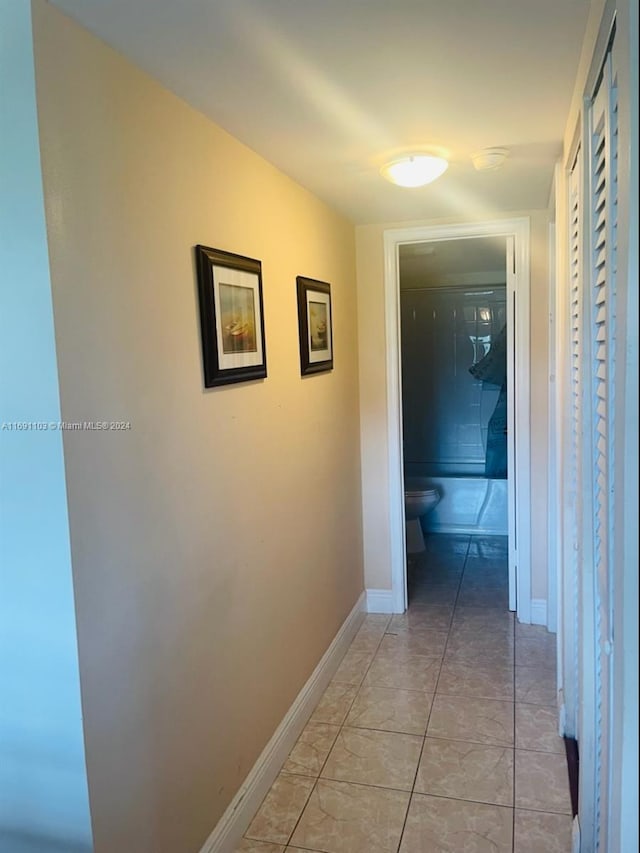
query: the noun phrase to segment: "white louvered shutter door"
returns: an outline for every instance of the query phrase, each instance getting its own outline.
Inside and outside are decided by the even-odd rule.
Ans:
[[[571,539],[573,546],[570,575],[573,579],[572,588],[568,593],[573,611],[573,625],[579,626],[579,595],[578,584],[583,565],[582,464],[584,419],[582,393],[583,323],[582,316],[583,310],[582,301],[583,283],[582,258],[583,236],[583,176],[582,149],[578,148],[569,178],[569,257],[570,333],[571,451],[569,461],[568,497],[572,512],[572,522]],[[575,680],[577,686],[579,666],[579,645],[577,636],[569,646],[569,651],[574,660],[565,662],[576,675]],[[580,738],[578,709],[576,705],[576,715],[572,722],[572,729],[578,739]]]
[[[612,607],[613,603],[613,543],[611,533],[614,515],[613,498],[614,453],[613,426],[615,391],[615,342],[618,132],[617,123],[617,83],[611,52],[609,52],[589,115],[590,145],[589,166],[590,216],[590,281],[589,285],[590,343],[589,389],[591,405],[593,553],[596,655],[596,798],[595,805],[597,834],[596,849],[607,851],[607,837],[610,746],[609,742],[613,661]]]

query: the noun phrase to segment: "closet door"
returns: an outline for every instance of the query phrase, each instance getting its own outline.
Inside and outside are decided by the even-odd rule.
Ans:
[[[569,513],[565,557],[566,572],[564,586],[566,620],[563,642],[565,733],[577,737],[580,757],[579,812],[582,853],[608,852],[612,745],[611,741],[614,658],[613,616],[615,555],[613,538],[615,449],[614,445],[616,316],[618,177],[618,121],[617,78],[612,36],[591,100],[586,105],[582,137],[569,174],[569,216],[570,420],[570,442],[566,496]]]
[[[583,260],[584,230],[583,149],[578,146],[569,177],[569,315],[570,327],[569,378],[570,388],[569,445],[567,449],[568,476],[565,485],[565,498],[568,514],[564,540],[565,544],[564,563],[568,568],[563,578],[563,595],[565,602],[565,629],[563,633],[563,696],[565,716],[565,734],[579,740],[579,683],[580,662],[579,617],[580,586],[584,562],[583,547],[583,439],[584,426],[583,383]]]
[[[610,743],[614,641],[613,632],[613,568],[614,562],[612,529],[614,517],[614,430],[616,310],[618,161],[617,82],[613,51],[610,47],[588,115],[589,145],[589,290],[585,297],[588,301],[589,325],[589,359],[591,498],[591,544],[593,567],[593,585],[595,657],[595,850],[607,851],[611,747]]]

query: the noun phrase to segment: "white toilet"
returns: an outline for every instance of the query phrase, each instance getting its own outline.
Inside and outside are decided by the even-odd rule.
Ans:
[[[405,481],[405,510],[406,532],[407,554],[421,553],[426,549],[420,519],[437,505],[440,500],[440,493],[427,478],[407,477]]]

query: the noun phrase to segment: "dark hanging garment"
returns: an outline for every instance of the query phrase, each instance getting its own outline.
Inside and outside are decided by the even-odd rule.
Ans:
[[[506,381],[501,388],[497,402],[488,424],[487,442],[485,468],[485,474],[486,478],[507,479],[507,389]]]
[[[487,443],[485,463],[485,477],[495,479],[507,479],[507,380],[506,375],[507,359],[507,328],[505,324],[494,340],[488,353],[478,362],[470,367],[469,371],[474,377],[486,383],[500,387],[500,393],[488,425]]]

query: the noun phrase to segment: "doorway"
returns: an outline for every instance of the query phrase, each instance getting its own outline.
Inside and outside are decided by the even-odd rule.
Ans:
[[[505,284],[504,317],[506,321],[507,383],[509,390],[507,410],[507,523],[509,578],[509,608],[517,612],[519,621],[531,622],[530,559],[529,315],[529,219],[515,219],[490,222],[385,231],[385,300],[387,344],[387,394],[389,439],[390,530],[392,569],[393,612],[403,613],[407,606],[407,592],[404,496],[405,465],[403,436],[400,278],[402,259],[427,255],[439,246],[451,248],[451,241],[483,239],[502,246]],[[474,343],[482,349],[482,340]]]

